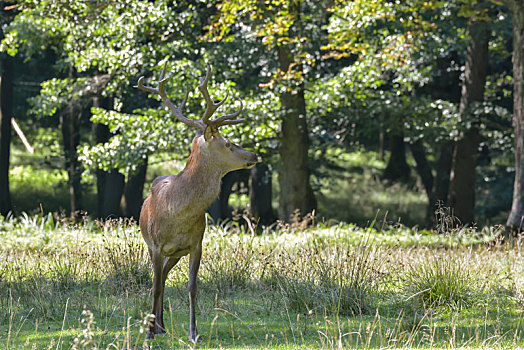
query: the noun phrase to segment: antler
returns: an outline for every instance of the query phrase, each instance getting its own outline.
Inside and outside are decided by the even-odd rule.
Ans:
[[[136,88],[152,93],[159,94],[162,99],[164,103],[177,117],[180,121],[189,126],[196,127],[203,130],[205,129],[205,125],[200,121],[189,119],[183,115],[182,111],[186,102],[188,98],[189,93],[189,89],[188,89],[184,98],[180,105],[177,107],[169,100],[165,92],[164,86],[166,81],[165,74],[167,66],[167,60],[162,70],[160,78],[158,82],[158,87],[156,88],[151,87],[143,85],[143,76],[139,78]]]
[[[207,125],[211,127],[213,131],[217,131],[220,126],[227,125],[233,125],[241,123],[245,120],[241,119],[237,120],[230,120],[236,117],[240,114],[243,108],[242,100],[239,110],[233,113],[227,114],[213,120],[208,120],[213,114],[227,99],[229,95],[229,91],[227,91],[226,96],[222,100],[217,103],[214,103],[209,94],[207,85],[211,74],[211,66],[207,63],[206,77],[200,79],[200,83],[199,88],[206,102],[206,110],[203,116],[202,121]]]
[[[180,121],[189,126],[196,127],[205,132],[206,128],[209,126],[212,132],[217,132],[218,128],[225,125],[233,125],[241,123],[244,121],[243,119],[233,120],[232,119],[237,117],[241,112],[243,108],[242,100],[239,110],[233,113],[227,114],[212,120],[209,119],[213,114],[227,99],[229,95],[228,91],[225,97],[216,104],[211,98],[207,86],[211,73],[211,66],[207,63],[206,77],[200,79],[200,83],[199,88],[206,102],[206,110],[201,120],[195,120],[187,118],[183,115],[182,111],[189,95],[189,89],[187,92],[181,104],[177,107],[169,100],[165,92],[164,87],[167,80],[165,76],[167,61],[166,62],[161,73],[160,79],[156,88],[143,85],[143,76],[139,78],[136,88],[152,93],[159,94],[165,104],[175,115]]]

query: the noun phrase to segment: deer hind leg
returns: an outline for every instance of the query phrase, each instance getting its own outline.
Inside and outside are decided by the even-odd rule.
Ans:
[[[190,314],[189,337],[191,342],[196,343],[198,339],[198,334],[196,326],[195,308],[196,300],[196,292],[197,290],[196,281],[201,259],[202,249],[201,242],[191,253],[190,259],[190,263],[189,280],[188,287],[190,306]]]
[[[163,261],[162,257],[158,251],[153,250],[151,255],[153,266],[154,275],[152,292],[153,296],[153,308],[152,313],[155,317],[155,320],[150,323],[147,334],[147,339],[153,339],[155,334],[165,333],[163,325],[162,313],[163,303],[163,286],[162,279]]]
[[[160,298],[161,302],[160,311],[160,315],[158,316],[159,324],[160,324],[163,331],[165,333],[165,329],[163,315],[163,301],[164,297],[165,283],[167,279],[168,274],[171,270],[178,262],[180,258],[165,257],[163,263],[161,282],[161,296]]]

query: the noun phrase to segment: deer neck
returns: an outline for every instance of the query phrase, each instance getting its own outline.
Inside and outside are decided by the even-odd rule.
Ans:
[[[180,180],[184,183],[184,194],[185,198],[192,199],[192,205],[201,210],[205,211],[216,198],[220,191],[220,184],[223,174],[223,170],[214,162],[207,160],[198,150],[191,153],[184,169],[179,175]]]

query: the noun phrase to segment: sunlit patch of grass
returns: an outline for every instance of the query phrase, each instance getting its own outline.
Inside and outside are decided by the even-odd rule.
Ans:
[[[415,265],[411,266],[406,277],[408,290],[410,295],[409,299],[420,302],[426,307],[436,307],[446,305],[462,307],[466,306],[482,293],[483,286],[472,271],[464,266],[467,262],[445,254],[440,255],[431,257],[427,261],[419,262]]]
[[[390,184],[381,180],[381,173],[386,163],[379,159],[377,154],[372,152],[358,152],[348,153],[341,150],[331,149],[322,158],[332,163],[332,167],[321,168],[316,170],[319,175],[317,179],[318,215],[341,221],[354,222],[360,225],[367,225],[377,212],[388,213],[388,220],[394,222],[400,221],[410,226],[424,224],[427,198],[423,190],[417,186],[415,181],[411,184]]]

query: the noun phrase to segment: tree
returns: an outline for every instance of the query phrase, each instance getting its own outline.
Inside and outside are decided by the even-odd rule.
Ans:
[[[10,197],[9,179],[11,136],[11,120],[13,112],[13,92],[14,66],[12,58],[3,52],[0,56],[1,67],[0,80],[0,215],[6,216],[12,209]],[[7,1],[0,1],[0,23],[4,26],[6,22],[10,22],[14,15],[14,7],[13,2]],[[0,39],[3,39],[3,27],[0,35]]]
[[[297,208],[303,216],[316,208],[316,201],[310,181],[310,170],[308,158],[309,140],[308,120],[304,84],[307,80],[306,68],[310,69],[313,62],[313,48],[311,44],[312,38],[318,31],[325,12],[321,4],[309,1],[285,1],[251,2],[221,1],[218,6],[219,14],[214,18],[207,37],[212,41],[224,41],[243,40],[254,35],[266,46],[271,54],[263,67],[259,67],[258,71],[274,70],[271,79],[262,85],[275,91],[280,105],[279,117],[280,121],[279,144],[278,148],[280,157],[278,175],[280,187],[279,210],[281,219],[288,221]]]
[[[33,99],[33,103],[35,106],[35,113],[41,115],[48,116],[58,114],[63,143],[63,150],[66,170],[68,174],[68,184],[70,196],[70,208],[72,217],[76,218],[82,208],[81,197],[82,199],[81,176],[83,170],[78,157],[77,149],[80,144],[81,121],[85,119],[86,112],[90,109],[94,97],[100,95],[102,91],[106,88],[110,78],[109,74],[102,74],[91,77],[74,78],[72,73],[70,78],[60,79],[52,79],[43,83],[40,95]]]
[[[97,185],[97,218],[104,219],[120,216],[120,205],[125,182],[125,177],[115,168],[107,171],[102,169],[96,169]],[[107,125],[95,123],[93,125],[96,140],[96,144],[102,144],[108,142],[113,135],[111,134]],[[93,105],[96,108],[110,108],[110,99],[99,96],[94,96]]]
[[[251,171],[250,194],[250,202],[251,214],[257,219],[261,225],[269,225],[276,221],[276,216],[272,208],[271,202],[272,200],[271,196],[272,192],[271,172],[266,164],[262,164],[258,163]]]
[[[80,180],[81,170],[80,160],[88,166],[96,166],[111,173],[116,168],[129,176],[124,192],[123,211],[125,215],[136,217],[142,203],[142,193],[147,165],[147,156],[157,148],[148,143],[146,149],[140,149],[145,143],[133,142],[133,147],[121,148],[119,152],[128,153],[127,157],[117,158],[114,151],[119,145],[113,139],[109,147],[94,147],[98,161],[87,161],[86,154],[90,152],[84,149],[79,160],[78,153],[82,117],[89,116],[94,97],[112,97],[115,102],[107,111],[114,110],[118,115],[127,114],[126,121],[135,124],[129,116],[139,104],[133,97],[132,86],[137,75],[146,67],[152,67],[169,52],[187,51],[188,44],[184,35],[191,30],[179,31],[174,27],[191,28],[182,24],[192,16],[178,16],[181,8],[186,8],[185,3],[177,7],[165,1],[149,3],[130,1],[100,4],[89,1],[65,1],[59,4],[53,1],[28,1],[23,3],[20,14],[10,27],[4,44],[14,55],[20,47],[28,58],[44,46],[50,48],[56,53],[59,78],[43,82],[40,96],[34,100],[34,114],[46,116],[59,115],[62,129],[65,161],[69,176],[72,213],[79,208],[81,191]],[[149,124],[135,130],[142,131],[141,135],[158,136],[150,131],[153,126]],[[156,138],[153,143],[165,143],[166,139],[172,139],[168,129],[164,129],[162,139]],[[117,134],[122,129],[120,121],[110,132]],[[176,82],[179,91],[183,89],[181,79]],[[103,190],[108,187],[102,182],[97,188]],[[100,181],[104,182],[107,177],[99,176]],[[139,122],[148,119],[137,117]],[[116,114],[105,113],[106,117]]]
[[[507,0],[506,2],[512,13],[513,27],[513,82],[514,86],[513,95],[514,100],[513,113],[513,121],[515,141],[515,175],[513,195],[511,210],[506,225],[519,230],[523,228],[524,208],[524,3],[519,0]]]
[[[384,171],[383,177],[388,180],[394,181],[403,180],[409,178],[410,168],[407,163],[406,158],[406,149],[404,139],[404,132],[397,132],[396,134],[390,133],[390,148],[389,146],[390,155],[387,165]]]
[[[236,186],[236,192],[240,194],[242,190],[248,189],[249,177],[250,171],[246,169],[242,169],[229,172],[222,178],[219,195],[209,207],[208,212],[215,222],[226,219],[231,217],[231,213],[229,207],[229,199],[233,191],[233,187]]]
[[[329,44],[325,46],[333,57],[348,59],[349,66],[343,70],[327,84],[323,85],[323,91],[335,90],[340,95],[340,87],[344,86],[344,98],[333,98],[336,106],[353,104],[346,111],[352,122],[377,134],[382,130],[364,119],[372,117],[381,122],[390,135],[404,135],[404,140],[408,141],[417,165],[417,170],[428,196],[428,218],[432,217],[437,203],[447,203],[453,155],[467,154],[466,158],[475,159],[475,147],[464,148],[463,144],[455,152],[453,145],[457,135],[467,134],[467,130],[479,128],[485,149],[497,147],[498,142],[493,135],[498,133],[505,121],[505,112],[498,105],[505,103],[502,94],[492,87],[499,85],[495,74],[508,74],[494,67],[494,77],[490,77],[490,99],[479,103],[460,101],[458,77],[465,50],[464,32],[468,19],[475,18],[480,28],[486,30],[485,35],[492,30],[497,33],[493,48],[498,59],[505,56],[504,42],[508,39],[506,32],[495,29],[505,29],[503,10],[483,2],[479,5],[459,0],[446,2],[409,0],[399,3],[379,0],[367,1],[335,2],[333,19],[328,28]],[[396,171],[392,165],[404,164],[402,157],[395,157],[401,147],[391,147],[391,154],[386,173],[403,174],[409,170],[405,165],[402,171]],[[455,181],[459,180],[463,175],[472,173],[472,163],[462,169],[463,161],[457,161],[454,166],[459,174]],[[455,186],[456,191],[462,191],[470,185],[470,192],[459,196],[461,200],[472,197],[474,182],[470,181],[466,187]],[[475,142],[473,137],[466,137],[463,143],[470,146]],[[360,105],[362,109],[350,117],[348,112],[357,109]],[[488,15],[494,12],[499,13],[493,21]],[[471,83],[466,94],[471,99]],[[394,144],[401,145],[402,140]]]
[[[468,49],[459,112],[464,121],[468,121],[471,126],[462,132],[460,139],[456,142],[453,158],[453,166],[451,174],[450,193],[450,205],[453,210],[453,215],[457,217],[463,225],[473,223],[474,217],[475,195],[475,181],[478,147],[481,139],[478,120],[472,120],[473,115],[472,110],[475,106],[475,102],[480,103],[484,101],[484,96],[488,58],[489,33],[485,24],[477,20],[473,20],[469,27],[470,42]]]
[[[451,15],[456,12],[453,3],[411,0],[400,3],[376,0],[368,1],[336,2],[332,10],[335,14],[328,28],[330,42],[325,46],[329,55],[338,59],[346,59],[349,65],[316,89],[324,91],[334,90],[331,106],[344,110],[345,116],[340,116],[359,126],[361,133],[374,135],[383,134],[384,130],[388,131],[390,143],[390,156],[383,177],[394,182],[409,177],[410,169],[406,160],[406,139],[416,162],[416,168],[428,197],[429,218],[433,217],[434,205],[438,200],[447,198],[447,186],[451,161],[449,131],[441,111],[448,111],[445,103],[434,101],[438,99],[450,100],[449,96],[443,96],[446,92],[455,90],[453,86],[441,86],[440,80],[450,81],[449,76],[455,73],[450,64],[441,64],[446,61],[442,55],[450,56],[450,47],[456,46],[456,29],[447,29],[452,19],[442,15],[442,11]],[[435,174],[427,156],[440,151],[439,162]],[[426,138],[431,140],[431,147],[425,146],[424,142]],[[436,25],[439,20],[443,25]]]
[[[304,86],[302,81],[295,89],[286,89],[279,95],[282,108],[282,119],[279,151],[281,162],[279,173],[280,196],[279,205],[280,217],[288,221],[297,209],[303,215],[312,212],[316,207],[316,200],[310,182],[310,171],[308,163],[309,135],[307,121],[306,103],[304,95]],[[298,74],[302,74],[301,64],[297,65],[291,51],[283,43],[277,48],[280,72],[290,72],[293,64],[297,66],[296,70]],[[300,9],[296,7],[292,10],[298,21],[300,16]]]
[[[11,57],[2,56],[2,71],[0,77],[0,214],[5,216],[12,210],[10,198],[9,181],[9,169],[11,134],[11,122],[13,102],[13,65]]]

